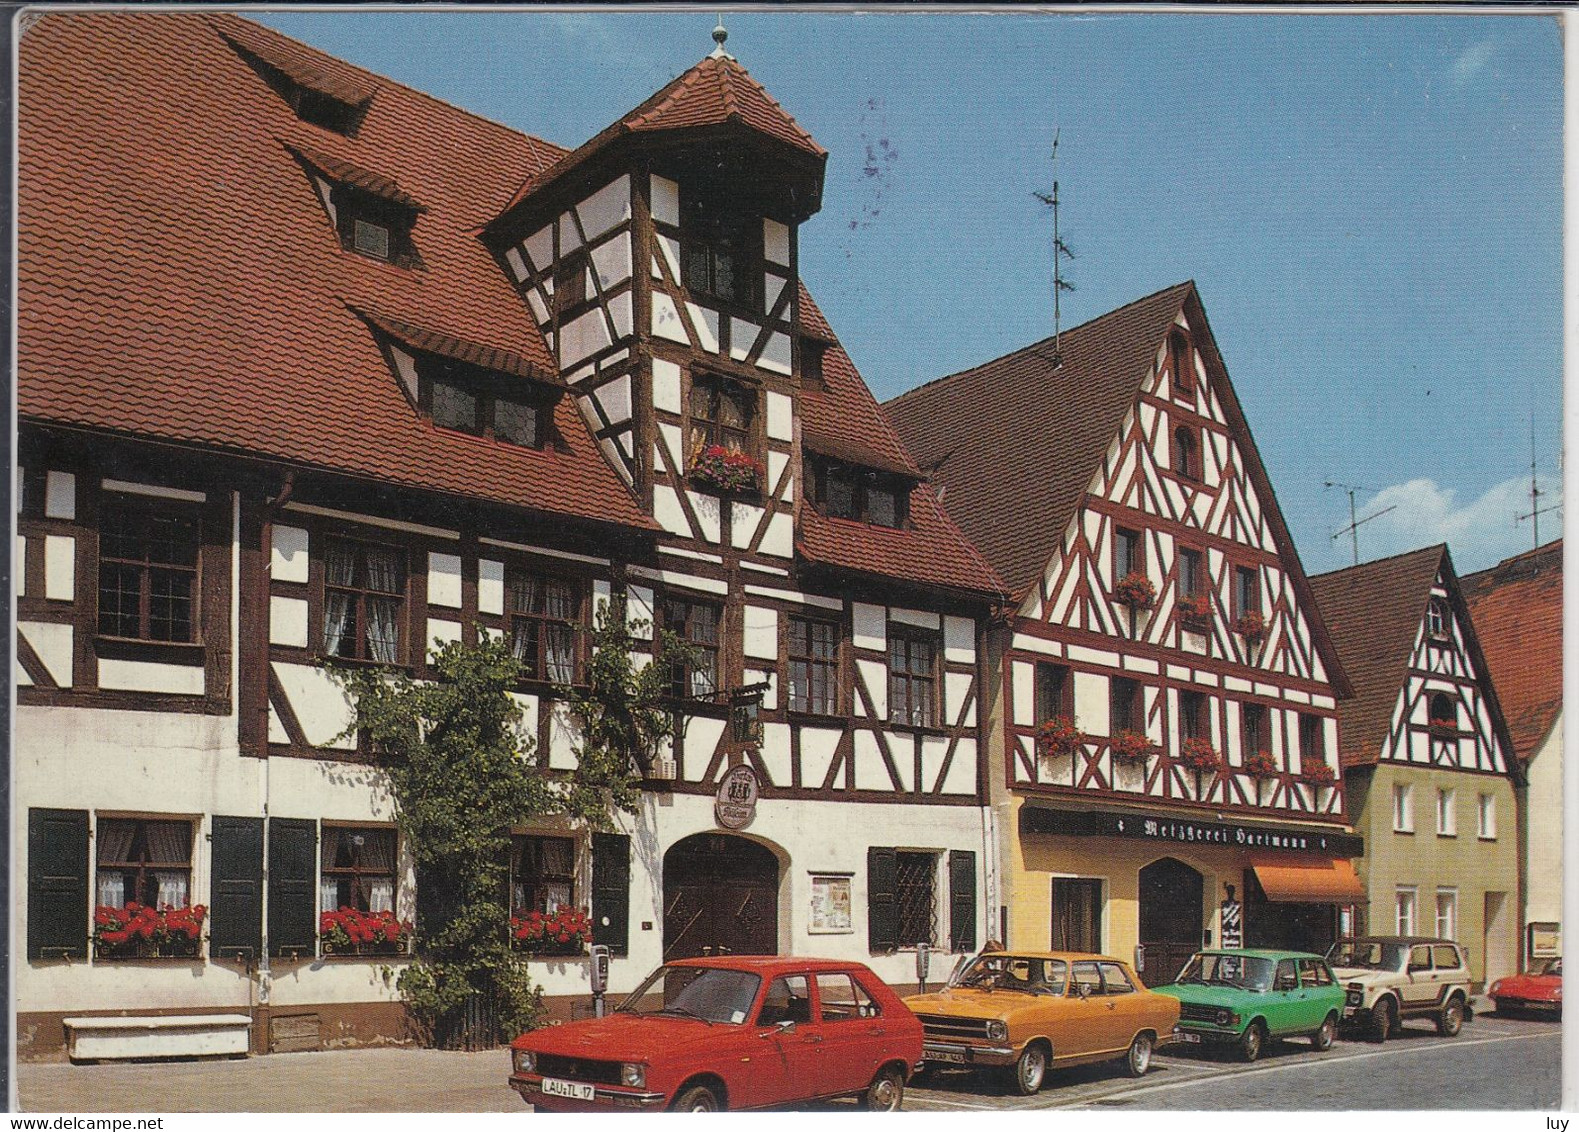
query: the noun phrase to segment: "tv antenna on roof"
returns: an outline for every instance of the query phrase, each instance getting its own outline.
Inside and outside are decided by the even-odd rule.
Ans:
[[[1395,504],[1371,514],[1362,519],[1357,519],[1355,500],[1358,492],[1377,490],[1363,486],[1340,483],[1333,481],[1325,481],[1323,485],[1326,489],[1335,487],[1345,491],[1349,497],[1350,524],[1334,533],[1331,537],[1335,542],[1346,534],[1351,536],[1352,542],[1353,565],[1359,565],[1358,530],[1360,526],[1397,509]]]
[[[1062,260],[1075,258],[1074,254],[1059,236],[1059,186],[1056,174],[1056,164],[1060,130],[1056,128],[1051,150],[1051,162],[1054,174],[1051,195],[1037,192],[1032,195],[1051,208],[1053,219],[1053,289],[1054,311],[1054,362],[1055,368],[1061,361],[1061,294],[1065,291],[1075,291],[1075,286],[1062,278],[1061,267]]]
[[[1539,515],[1561,509],[1562,504],[1558,502],[1542,507],[1539,501],[1542,496],[1550,494],[1538,488],[1535,421],[1535,412],[1532,404],[1530,419],[1530,430],[1531,450],[1529,495],[1531,500],[1531,511],[1515,517],[1515,526],[1526,519],[1532,520],[1534,549],[1540,547],[1539,528]]]

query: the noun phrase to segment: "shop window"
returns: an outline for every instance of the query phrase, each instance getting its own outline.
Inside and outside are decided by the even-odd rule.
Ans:
[[[1437,835],[1447,837],[1456,837],[1456,789],[1437,789]]]
[[[1477,804],[1477,835],[1480,839],[1495,840],[1497,836],[1497,829],[1495,796],[1490,794],[1479,794]]]
[[[396,833],[393,829],[338,826],[325,823],[322,827],[320,849],[320,911],[326,912],[346,908],[362,912],[394,911],[396,896]]]
[[[825,715],[837,715],[840,701],[840,647],[842,628],[836,621],[790,616],[788,623],[788,706],[791,711]]]
[[[508,580],[509,603],[509,629],[512,653],[522,664],[526,677],[567,685],[577,679],[577,630],[580,620],[581,599],[578,587],[569,580],[522,571],[512,571]]]
[[[326,539],[323,569],[324,653],[331,656],[390,664],[398,663],[401,655],[401,622],[404,610],[406,585],[405,552],[389,547],[337,539]]]
[[[1037,662],[1035,670],[1035,721],[1039,723],[1061,717],[1074,720],[1073,674],[1067,666],[1044,662]]]
[[[101,508],[99,543],[98,632],[104,636],[162,642],[194,642],[197,638],[197,584],[200,525],[196,508],[162,500],[106,495]]]
[[[1395,893],[1395,904],[1396,916],[1395,920],[1396,934],[1402,936],[1411,936],[1416,934],[1417,922],[1417,896],[1416,889],[1412,887],[1399,887]]]
[[[1055,878],[1052,882],[1052,911],[1051,950],[1097,953],[1102,951],[1101,927],[1102,881],[1093,879],[1073,879]]]
[[[938,634],[890,622],[888,629],[889,677],[889,722],[905,726],[936,727],[939,719],[937,688]]]
[[[1110,684],[1110,734],[1115,735],[1122,731],[1143,732],[1145,725],[1141,686],[1138,681],[1125,677],[1112,677]]]
[[[510,888],[512,913],[535,911],[549,913],[576,906],[574,881],[575,843],[572,838],[543,836],[519,835],[512,837],[511,873]]]
[[[134,903],[157,909],[188,907],[191,903],[191,858],[194,831],[190,820],[99,818],[96,831],[97,853],[96,889],[98,906],[118,908]]]
[[[1408,784],[1395,783],[1392,788],[1393,816],[1393,828],[1395,832],[1414,833],[1413,797],[1412,786]]]
[[[677,659],[670,667],[669,693],[677,699],[713,700],[719,688],[719,631],[721,611],[717,605],[678,598],[666,598],[663,603],[663,628],[674,634],[687,646],[689,655]]]

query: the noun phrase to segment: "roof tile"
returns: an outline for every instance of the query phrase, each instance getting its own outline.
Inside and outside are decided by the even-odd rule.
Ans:
[[[1561,538],[1462,579],[1462,587],[1519,759],[1528,762],[1555,724],[1562,707],[1563,645],[1563,613],[1562,542]]]

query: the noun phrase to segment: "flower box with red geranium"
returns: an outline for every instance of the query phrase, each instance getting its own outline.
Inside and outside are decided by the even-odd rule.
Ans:
[[[759,491],[765,470],[762,463],[748,454],[715,444],[705,447],[693,460],[690,473],[693,483],[704,488],[726,493],[750,493]]]
[[[1139,571],[1131,571],[1118,580],[1114,587],[1114,599],[1136,611],[1150,609],[1155,601],[1156,593],[1154,585],[1146,575]]]
[[[1221,768],[1221,757],[1208,740],[1199,737],[1186,739],[1182,744],[1178,758],[1179,765],[1198,772],[1215,772]]]
[[[1135,763],[1145,760],[1153,753],[1154,747],[1144,734],[1131,730],[1121,730],[1110,738],[1110,750],[1114,760],[1123,763]]]
[[[1203,594],[1184,596],[1179,599],[1177,605],[1179,619],[1186,627],[1199,631],[1208,628],[1211,622],[1211,603],[1209,595]]]
[[[407,953],[412,932],[410,924],[399,920],[392,911],[366,912],[343,906],[336,910],[320,913],[319,939],[324,955],[398,955]]]
[[[1302,781],[1317,786],[1330,786],[1334,784],[1336,776],[1334,769],[1324,761],[1308,763],[1302,767],[1299,777]]]
[[[1044,721],[1038,729],[1038,741],[1044,753],[1054,755],[1069,755],[1078,750],[1086,738],[1071,716],[1059,715]]]
[[[1258,642],[1264,637],[1266,630],[1265,620],[1259,612],[1249,611],[1242,614],[1236,621],[1234,625],[1234,631],[1242,636],[1248,641],[1253,643]]]
[[[535,911],[513,913],[510,920],[510,932],[512,943],[517,948],[538,955],[574,956],[582,954],[592,937],[592,927],[589,913],[585,909],[565,907],[551,913]]]
[[[95,958],[104,959],[161,958],[196,958],[200,954],[202,930],[207,911],[206,906],[196,905],[159,909],[129,901],[124,907],[102,905],[95,908],[93,938]]]
[[[1243,763],[1243,770],[1254,778],[1263,779],[1276,777],[1279,773],[1279,768],[1271,753],[1264,751],[1257,751],[1248,756]]]

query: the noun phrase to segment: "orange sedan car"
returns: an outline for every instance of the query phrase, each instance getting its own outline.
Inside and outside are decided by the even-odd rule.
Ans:
[[[1179,1015],[1178,1000],[1148,990],[1124,961],[1091,953],[991,952],[978,957],[945,990],[904,999],[924,1027],[923,1056],[927,1067],[1008,1068],[1014,1089],[1023,1096],[1041,1089],[1048,1069],[1119,1059],[1132,1077],[1146,1073],[1155,1046],[1171,1041]]]

